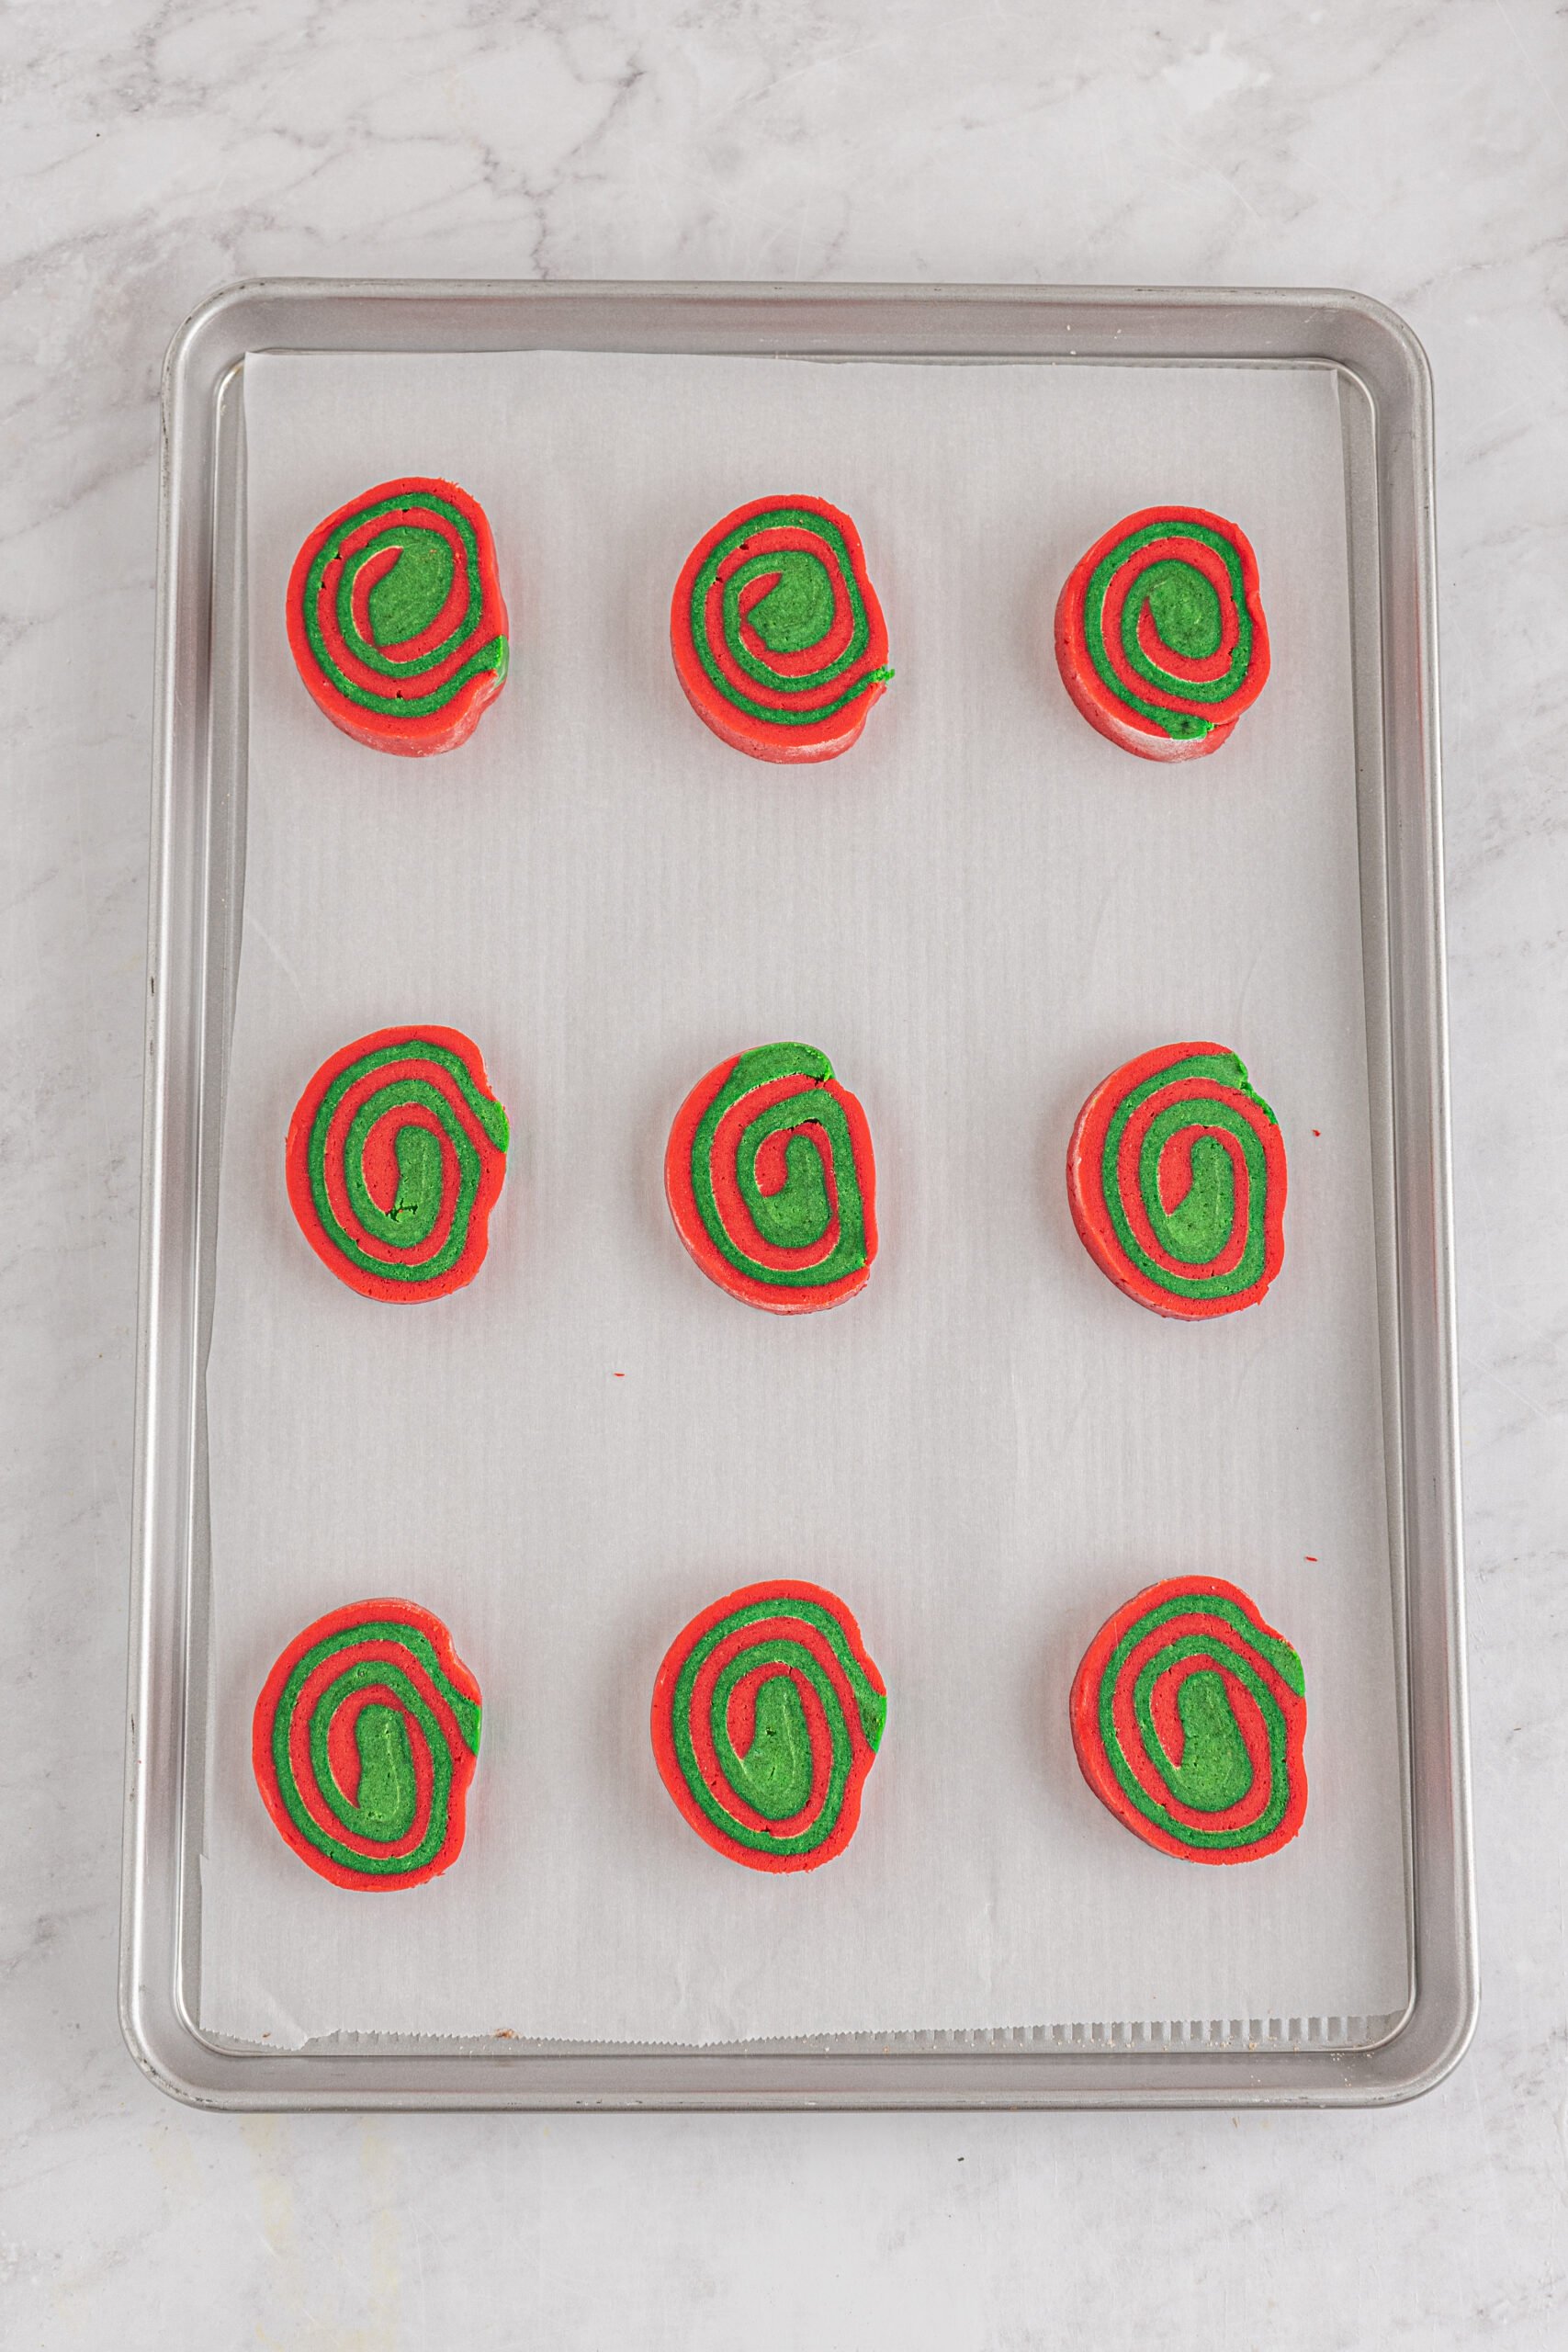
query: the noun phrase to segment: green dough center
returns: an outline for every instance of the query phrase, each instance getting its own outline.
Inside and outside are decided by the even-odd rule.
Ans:
[[[354,1727],[360,1765],[359,1785],[355,1802],[355,1825],[362,1834],[383,1844],[400,1840],[413,1826],[417,1798],[416,1782],[406,1726],[400,1713],[392,1707],[375,1703],[365,1706]]]
[[[809,1800],[812,1784],[812,1752],[805,1710],[792,1677],[779,1673],[761,1682],[757,1690],[753,1741],[744,1758],[737,1758],[736,1788],[738,1793],[768,1821],[785,1820],[799,1813]]]
[[[411,1248],[418,1248],[434,1229],[442,1205],[442,1153],[438,1138],[427,1128],[411,1124],[398,1131],[394,1146],[399,1179],[392,1212],[396,1239]]]
[[[370,586],[367,601],[369,627],[376,644],[383,649],[400,644],[419,635],[436,619],[451,590],[454,570],[452,551],[446,540],[438,533],[410,526],[400,534],[400,549],[397,561]]]
[[[808,1137],[796,1134],[784,1145],[785,1182],[777,1193],[766,1193],[755,1182],[754,1167],[744,1171],[741,1182],[743,1198],[763,1239],[777,1249],[795,1250],[808,1249],[821,1240],[829,1229],[832,1209],[822,1158]],[[799,1117],[798,1101],[789,1100],[777,1107],[794,1120]]]
[[[1200,1669],[1188,1676],[1177,1691],[1177,1707],[1184,1736],[1180,1764],[1168,1764],[1165,1777],[1176,1798],[1193,1811],[1220,1813],[1244,1801],[1252,1785],[1252,1764],[1222,1677],[1216,1670]]]
[[[767,568],[777,572],[775,583],[751,606],[746,618],[769,652],[779,655],[805,652],[826,637],[834,616],[834,592],[828,568],[818,557],[805,549],[785,549],[767,556]]]
[[[1191,661],[1207,659],[1219,651],[1224,624],[1220,600],[1211,582],[1193,566],[1171,560],[1152,566],[1144,582],[1148,607],[1159,639],[1175,654]]]
[[[1206,1264],[1217,1257],[1231,1237],[1235,1213],[1234,1168],[1230,1153],[1217,1137],[1201,1134],[1193,1139],[1190,1150],[1190,1184],[1183,1199],[1163,1217],[1163,1238],[1170,1254],[1188,1264]]]

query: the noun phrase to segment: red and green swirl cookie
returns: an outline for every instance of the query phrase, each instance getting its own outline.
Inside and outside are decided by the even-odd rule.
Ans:
[[[407,1887],[441,1874],[455,1861],[463,1843],[465,1797],[473,1777],[480,1736],[481,1700],[474,1677],[455,1654],[449,1631],[433,1613],[402,1600],[373,1600],[338,1609],[309,1626],[288,1645],[266,1679],[253,1716],[253,1764],[261,1795],[282,1838],[310,1868],[337,1885],[366,1890]]]
[[[783,1043],[745,1052],[712,1069],[689,1093],[672,1125],[664,1164],[667,1198],[680,1238],[701,1270],[737,1298],[773,1313],[799,1313],[833,1306],[865,1286],[876,1251],[874,1160],[869,1128],[857,1098],[838,1083],[827,1056],[804,1045]]]
[[[1260,692],[1269,673],[1269,650],[1254,550],[1240,529],[1214,514],[1179,506],[1135,512],[1104,534],[1074,567],[1062,590],[1055,613],[1055,650],[1063,682],[1082,716],[1103,736],[1144,758],[1165,761],[1186,760],[1216,751]]]
[[[349,1287],[379,1300],[408,1303],[441,1296],[471,1282],[487,1252],[489,1216],[502,1184],[509,1132],[507,1114],[492,1094],[479,1047],[458,1031],[433,1026],[384,1029],[344,1046],[319,1069],[299,1099],[289,1125],[285,1153],[288,1196],[300,1227],[321,1261]]]
[[[692,1828],[720,1853],[750,1868],[777,1872],[812,1870],[840,1853],[856,1830],[863,1785],[881,1741],[886,1715],[886,1687],[865,1651],[855,1618],[836,1596],[809,1583],[787,1580],[755,1584],[715,1602],[688,1624],[670,1647],[655,1680],[651,1724],[654,1754],[667,1791]]]
[[[289,640],[302,680],[333,724],[372,749],[411,756],[448,751],[464,741],[502,687],[508,667],[508,622],[489,524],[479,503],[450,481],[406,478],[368,490],[321,523],[302,546],[290,573],[287,608]]]
[[[727,743],[755,757],[779,763],[819,761],[840,754],[855,741],[889,678],[886,630],[855,526],[845,514],[818,498],[798,495],[757,499],[728,514],[696,544],[682,571],[671,603],[671,640],[677,676],[698,716]]]
[[[1098,1265],[1129,1297],[1164,1316],[1203,1320],[1248,1306],[1263,1296],[1282,1265],[1286,1168],[1283,1142],[1273,1112],[1249,1084],[1246,1069],[1235,1053],[1210,1042],[1163,1046],[1129,1061],[1096,1087],[1080,1112],[1068,1148],[1066,1174],[1070,1208],[1079,1236]]]
[[[1301,1827],[1308,1797],[1302,1753],[1306,1716],[1301,1658],[1237,1588],[1212,1577],[1191,1577],[1156,1584],[1122,1605],[1096,1636],[1077,1672],[1070,1699],[1071,1736],[1089,1788],[1126,1827],[1160,1851],[1196,1862],[1224,1864],[1255,1860],[1288,1843]]]

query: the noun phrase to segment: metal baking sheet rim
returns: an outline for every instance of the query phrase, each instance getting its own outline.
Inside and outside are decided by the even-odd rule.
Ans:
[[[1437,689],[1430,375],[1421,345],[1398,316],[1368,298],[1337,290],[280,280],[239,283],[213,295],[175,335],[164,371],[137,1417],[120,1985],[121,2027],[140,2067],[170,2096],[209,2108],[857,2109],[1386,2105],[1431,2089],[1463,2056],[1477,2014],[1458,1466]],[[1357,663],[1359,780],[1372,987],[1386,1010],[1386,1035],[1369,1037],[1373,1084],[1386,1083],[1393,1267],[1389,1370],[1404,1567],[1404,1654],[1412,1989],[1404,2016],[1329,2043],[1282,2019],[1232,2020],[1223,2040],[1095,2027],[983,2037],[947,2034],[747,2051],[443,2042],[268,2052],[227,2047],[200,2031],[183,1996],[191,1922],[186,1793],[201,1777],[188,1692],[206,1599],[196,1567],[204,1506],[202,1238],[210,1234],[243,840],[231,806],[244,750],[241,645],[220,641],[243,600],[216,580],[219,495],[234,488],[238,370],[255,350],[494,350],[533,346],[943,361],[1329,365],[1361,396],[1367,429],[1346,441],[1353,544],[1373,551],[1356,636],[1378,656]]]

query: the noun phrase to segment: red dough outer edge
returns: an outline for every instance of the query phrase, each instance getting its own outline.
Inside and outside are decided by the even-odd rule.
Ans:
[[[703,1117],[744,1056],[733,1055],[706,1073],[691,1090],[675,1116],[667,1146],[664,1169],[666,1198],[679,1237],[696,1265],[714,1283],[743,1303],[774,1314],[797,1315],[831,1307],[858,1294],[868,1284],[879,1245],[875,1218],[875,1166],[869,1124],[859,1100],[834,1079],[822,1086],[842,1108],[850,1131],[862,1196],[866,1246],[865,1264],[831,1283],[817,1286],[771,1285],[741,1272],[716,1248],[697,1208],[690,1176],[693,1142]]]
[[[1090,1092],[1078,1114],[1069,1140],[1066,1166],[1068,1205],[1077,1235],[1093,1261],[1113,1284],[1136,1304],[1172,1319],[1201,1321],[1216,1319],[1253,1305],[1264,1296],[1280,1272],[1284,1254],[1283,1227],[1288,1167],[1282,1145],[1271,1152],[1265,1135],[1270,1181],[1265,1209],[1265,1264],[1258,1282],[1225,1299],[1185,1298],[1147,1283],[1127,1261],[1105,1203],[1102,1182],[1102,1148],[1106,1130],[1118,1102],[1147,1077],[1179,1058],[1231,1055],[1231,1049],[1211,1041],[1193,1041],[1152,1049],[1114,1069]]]
[[[715,542],[751,518],[786,505],[824,516],[842,533],[864,605],[870,632],[865,659],[875,668],[886,663],[887,641],[885,616],[865,567],[863,542],[852,520],[825,500],[807,494],[787,494],[750,501],[731,512],[702,536],[685,561],[672,594],[671,623],[671,650],[677,676],[692,707],[711,731],[729,746],[748,755],[775,764],[805,764],[837,757],[852,747],[863,732],[873,706],[885,694],[886,681],[874,681],[852,703],[829,718],[805,727],[773,727],[740,711],[716,692],[694,648],[690,625],[691,596],[695,579]]]
[[[674,1690],[689,1653],[712,1625],[755,1603],[807,1601],[833,1614],[855,1659],[874,1689],[886,1699],[887,1686],[867,1652],[856,1617],[835,1593],[801,1579],[760,1581],[722,1597],[692,1619],[671,1644],[656,1676],[651,1702],[650,1727],[655,1761],[664,1787],[689,1826],[711,1848],[726,1859],[770,1874],[795,1873],[818,1868],[843,1851],[858,1828],[863,1790],[876,1755],[856,1728],[852,1759],[839,1819],[823,1844],[806,1854],[773,1854],[736,1844],[713,1824],[691,1794],[675,1751],[672,1728]]]
[[[333,1634],[376,1620],[400,1622],[429,1638],[448,1680],[477,1706],[482,1708],[482,1697],[475,1676],[457,1656],[449,1629],[432,1611],[403,1599],[377,1599],[345,1605],[318,1619],[289,1642],[271,1669],[257,1700],[253,1717],[252,1763],[259,1792],[280,1838],[315,1874],[352,1892],[396,1892],[441,1876],[459,1857],[466,1832],[466,1798],[477,1768],[478,1756],[460,1740],[453,1750],[447,1836],[440,1851],[423,1869],[401,1874],[357,1873],[321,1853],[297,1827],[277,1788],[272,1753],[272,1729],[283,1690],[300,1656]]]
[[[486,514],[476,500],[456,484],[438,478],[403,477],[368,489],[335,510],[311,531],[295,559],[288,586],[285,610],[288,640],[300,678],[317,706],[339,730],[371,750],[401,756],[421,757],[455,750],[473,733],[484,711],[502,691],[506,673],[485,669],[469,679],[445,709],[402,719],[367,710],[340,693],[320,670],[304,626],[304,583],[316,553],[335,528],[367,505],[384,499],[434,493],[461,508],[473,527],[479,549],[482,616],[495,620],[491,634],[510,636],[510,621],[501,584],[492,533]]]
[[[395,1305],[416,1305],[455,1293],[473,1281],[488,1251],[488,1224],[506,1174],[504,1156],[491,1147],[481,1155],[482,1171],[470,1218],[468,1238],[459,1260],[444,1274],[420,1285],[373,1275],[346,1260],[321,1227],[309,1172],[309,1140],[318,1106],[341,1070],[378,1048],[429,1042],[462,1058],[479,1091],[495,1099],[479,1047],[463,1033],[439,1025],[386,1027],[340,1048],[314,1073],[298,1102],[288,1129],[285,1155],[288,1195],[299,1228],[318,1257],[338,1280],[365,1296]]]
[[[1281,1642],[1287,1639],[1265,1621],[1252,1599],[1234,1584],[1212,1577],[1193,1576],[1168,1579],[1144,1589],[1119,1608],[1091,1641],[1076,1673],[1069,1698],[1069,1722],[1074,1748],[1084,1777],[1091,1791],[1126,1829],[1155,1849],[1179,1860],[1221,1867],[1262,1859],[1293,1840],[1303,1824],[1308,1795],[1304,1761],[1305,1707],[1299,1702],[1285,1712],[1288,1731],[1286,1766],[1290,1792],[1286,1811],[1274,1833],[1253,1846],[1222,1849],[1193,1848],[1174,1838],[1138,1811],[1126,1797],[1106,1755],[1100,1735],[1099,1691],[1105,1666],[1130,1624],[1167,1600],[1189,1597],[1199,1608],[1205,1600],[1222,1599],[1236,1606],[1266,1634]]]
[[[1245,711],[1213,725],[1206,736],[1180,740],[1127,711],[1111,696],[1087,650],[1081,618],[1089,582],[1110,548],[1133,532],[1156,521],[1192,522],[1223,531],[1234,542],[1242,565],[1247,611],[1254,628],[1254,675],[1248,678],[1247,707],[1267,682],[1271,658],[1255,552],[1239,527],[1209,511],[1174,506],[1138,510],[1103,534],[1072,569],[1062,587],[1055,611],[1055,650],[1062,682],[1079,714],[1104,738],[1139,757],[1162,763],[1175,763],[1210,755],[1229,740]]]

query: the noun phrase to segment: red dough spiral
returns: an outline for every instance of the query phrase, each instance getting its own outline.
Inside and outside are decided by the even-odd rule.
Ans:
[[[1234,1586],[1213,1577],[1190,1576],[1147,1588],[1122,1605],[1095,1636],[1077,1670],[1069,1702],[1072,1736],[1081,1769],[1092,1791],[1127,1829],[1165,1854],[1208,1864],[1235,1864],[1273,1853],[1295,1837],[1304,1817],[1308,1795],[1303,1757],[1306,1711],[1302,1662],[1292,1646],[1265,1623],[1254,1601]]]
[[[677,1231],[694,1261],[713,1282],[744,1302],[773,1313],[797,1314],[833,1306],[864,1287],[876,1254],[875,1169],[869,1128],[859,1101],[837,1081],[827,1056],[806,1045],[784,1043],[750,1050],[716,1066],[692,1089],[672,1124],[664,1163],[667,1198]]]
[[[491,1094],[480,1051],[462,1032],[431,1026],[385,1029],[341,1048],[314,1074],[295,1109],[286,1142],[288,1197],[301,1229],[322,1262],[345,1284],[375,1299],[402,1304],[443,1295],[472,1281],[487,1251],[489,1216],[502,1187],[510,1133],[506,1114]]]
[[[1269,650],[1254,551],[1239,527],[1205,510],[1156,506],[1131,514],[1098,539],[1074,568],[1061,590],[1055,615],[1055,651],[1062,680],[1077,709],[1097,731],[1140,757],[1165,762],[1186,760],[1218,750],[1261,691],[1269,672]]]
[[[456,1654],[449,1631],[432,1612],[406,1600],[382,1599],[339,1608],[301,1631],[279,1656],[258,1698],[253,1720],[252,1762],[260,1793],[281,1837],[310,1868],[336,1885],[357,1890],[404,1889],[449,1869],[463,1846],[466,1796],[476,1769],[482,1714],[479,1687]]]
[[[751,1869],[781,1873],[812,1870],[843,1851],[858,1824],[862,1788],[883,1736],[887,1709],[886,1685],[867,1655],[855,1619],[837,1596],[810,1583],[786,1580],[752,1585],[714,1602],[689,1623],[671,1645],[658,1672],[652,1701],[651,1731],[656,1760],[667,1791],[691,1827],[719,1853]]]
[[[308,537],[293,566],[286,599],[288,639],[302,682],[334,727],[372,749],[412,757],[444,752],[464,741],[503,684],[509,661],[508,621],[489,523],[478,503],[448,481],[405,478],[370,489],[329,516]]]
[[[1140,1305],[1180,1320],[1209,1319],[1259,1301],[1281,1269],[1287,1173],[1284,1146],[1275,1114],[1249,1082],[1247,1069],[1231,1050],[1207,1041],[1165,1046],[1137,1057],[1102,1080],[1082,1107],[1069,1144],[1066,1176],[1070,1211],[1087,1250],[1112,1282]]]
[[[682,686],[700,718],[721,740],[754,757],[776,763],[807,763],[833,757],[851,748],[890,677],[886,624],[866,571],[860,537],[850,518],[820,498],[795,495],[757,499],[728,514],[702,537],[686,560],[673,594],[671,623],[673,660]]]

